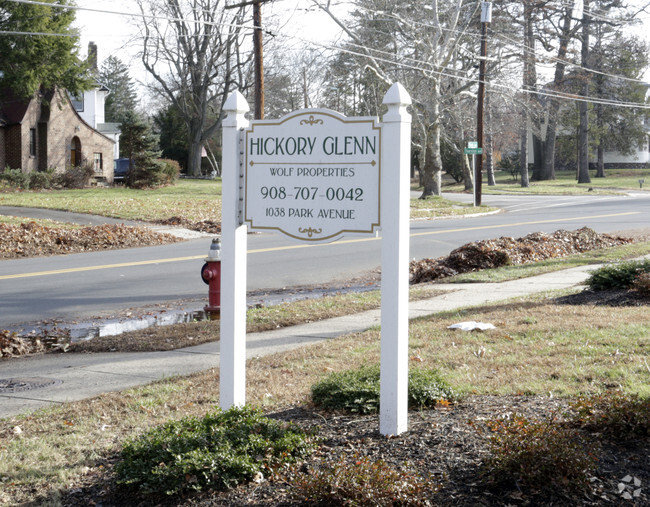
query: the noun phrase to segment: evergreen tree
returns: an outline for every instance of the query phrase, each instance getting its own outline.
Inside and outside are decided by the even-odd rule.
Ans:
[[[160,148],[164,158],[176,160],[180,165],[183,170],[186,170],[188,157],[189,154],[187,141],[189,133],[186,125],[180,112],[176,108],[172,103],[160,111],[153,117],[154,124],[159,134],[160,142]]]
[[[30,98],[39,88],[50,89],[56,86],[66,89],[74,95],[92,87],[93,81],[89,73],[87,64],[80,59],[78,53],[78,36],[71,26],[75,16],[74,10],[40,5],[20,4],[4,0],[0,0],[0,30],[4,32],[0,38],[0,88],[12,89],[13,94],[23,99]],[[43,0],[55,6],[69,5],[68,0]]]
[[[160,176],[161,168],[156,159],[160,154],[157,150],[157,140],[148,124],[132,110],[124,114],[121,128],[120,147],[123,154],[129,158],[129,169],[125,178],[125,184],[130,187],[139,188],[157,186],[163,180]]]
[[[618,31],[610,32],[608,40],[602,34],[602,30],[597,30],[598,43],[592,52],[593,66],[600,72],[593,77],[593,95],[605,100],[638,103],[644,103],[647,87],[641,81],[644,70],[648,68],[649,61],[647,44],[637,38],[624,36]],[[594,106],[595,120],[594,136],[597,146],[596,150],[597,158],[596,177],[605,177],[604,164],[604,151],[616,151],[625,155],[631,155],[637,147],[643,146],[647,134],[644,127],[644,110],[626,107],[619,107],[598,103]]]
[[[109,56],[103,63],[99,71],[99,81],[104,85],[109,88],[110,92],[105,101],[105,118],[107,122],[115,122],[120,123],[128,111],[135,111],[138,101],[138,99],[134,84],[130,76],[128,67],[118,58],[114,56]]]

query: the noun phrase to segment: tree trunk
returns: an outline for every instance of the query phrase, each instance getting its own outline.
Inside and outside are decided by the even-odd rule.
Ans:
[[[604,128],[602,105],[598,104],[596,107],[596,113],[598,130],[599,134],[599,138],[597,150],[597,161],[596,178],[605,178],[604,157],[604,139],[603,126]]]
[[[468,159],[468,156],[463,153],[460,154],[461,159],[462,173],[463,174],[464,188],[465,191],[471,191],[473,188],[473,184],[474,184],[472,171],[471,166]]]
[[[578,183],[590,183],[589,166],[589,151],[588,130],[589,126],[588,109],[588,104],[586,100],[589,94],[589,89],[590,79],[585,71],[582,76],[582,87],[581,94],[583,99],[579,104],[579,117],[580,121],[578,145]],[[584,70],[588,68],[589,60],[589,39],[590,27],[589,0],[583,0],[583,19],[581,57],[581,64]]]
[[[424,164],[422,169],[423,177],[423,192],[419,199],[425,199],[431,195],[441,196],[441,179],[442,171],[441,146],[440,140],[441,132],[438,98],[440,90],[439,80],[435,80],[432,85],[432,92],[433,98],[432,103],[431,122],[426,128],[426,148]]]
[[[437,196],[441,195],[441,176],[440,145],[439,128],[437,134],[437,141],[433,139],[435,135],[433,129],[429,129],[427,137],[427,145],[425,153],[424,167],[422,169],[423,192],[419,199],[425,199],[433,195]],[[438,159],[436,162],[436,153]]]
[[[496,184],[494,172],[493,153],[493,147],[492,130],[491,119],[492,121],[490,102],[490,94],[486,92],[486,102],[485,107],[486,120],[485,151],[485,167],[486,169],[488,186],[495,186]]]
[[[201,176],[202,143],[193,141],[190,144],[188,151],[188,174],[195,176]]]
[[[520,161],[521,187],[529,187],[530,182],[529,178],[528,167],[530,155],[528,151],[528,139],[531,128],[530,114],[531,92],[535,89],[536,80],[534,54],[535,56],[535,41],[533,27],[533,7],[531,1],[527,0],[524,3],[524,46],[525,50],[523,76],[523,88],[524,94],[522,102],[522,122],[520,136]]]
[[[599,143],[597,150],[597,167],[595,177],[598,178],[605,178],[604,161],[604,149],[602,139]]]
[[[528,164],[528,116],[527,111],[525,108],[522,114],[522,124],[520,136],[520,165],[521,183],[521,187],[527,188],[531,184],[529,183]]]
[[[542,165],[540,172],[540,180],[552,180],[556,179],[555,170],[555,151],[557,128],[557,122],[559,107],[559,100],[553,97],[549,99],[547,126],[543,148]],[[560,39],[560,43],[555,70],[553,85],[553,90],[561,90],[566,66],[566,58],[571,29],[573,5],[567,7],[564,16]]]

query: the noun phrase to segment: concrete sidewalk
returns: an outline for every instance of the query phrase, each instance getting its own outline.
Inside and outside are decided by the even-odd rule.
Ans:
[[[215,342],[171,351],[139,353],[55,354],[39,355],[0,361],[0,419],[33,411],[50,405],[88,398],[105,392],[116,391],[177,375],[183,375],[218,367],[219,361],[219,343]],[[518,280],[500,283],[462,284],[437,284],[444,293],[433,298],[411,302],[409,313],[411,318],[421,317],[438,312],[503,300],[545,291],[566,288],[582,284],[595,266],[584,266]],[[373,310],[362,313],[265,332],[247,334],[247,354],[249,358],[263,356],[316,343],[349,333],[362,331],[380,324],[380,310]],[[6,393],[9,379],[15,387],[20,380],[26,389]]]

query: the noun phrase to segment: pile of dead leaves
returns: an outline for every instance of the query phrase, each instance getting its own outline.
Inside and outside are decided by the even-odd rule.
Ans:
[[[35,352],[31,342],[20,337],[17,333],[6,330],[0,330],[0,357],[16,357]]]
[[[5,259],[21,257],[45,256],[102,250],[157,245],[178,241],[174,236],[154,232],[142,227],[126,226],[122,224],[91,226],[73,229],[46,227],[33,222],[29,222],[18,225],[0,224],[0,236],[3,240],[0,244],[0,259]]]
[[[31,333],[22,335],[12,331],[0,329],[0,358],[16,357],[45,352],[68,352],[70,345],[70,330],[54,326],[52,327],[44,328],[37,332],[33,330]]]
[[[178,216],[174,216],[169,218],[154,221],[154,223],[165,225],[177,226],[196,231],[213,234],[221,234],[221,222],[207,219],[199,221],[191,221],[185,218]]]
[[[413,260],[410,265],[411,283],[423,283],[458,274],[509,265],[516,265],[530,263],[552,258],[565,257],[573,254],[631,243],[632,239],[598,233],[586,227],[575,231],[559,230],[551,234],[536,232],[521,238],[504,237],[468,243],[452,251],[449,256],[436,259]]]

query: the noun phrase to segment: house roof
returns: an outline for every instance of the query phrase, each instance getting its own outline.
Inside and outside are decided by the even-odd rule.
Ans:
[[[20,99],[9,89],[5,88],[0,90],[0,123],[5,126],[15,125],[21,123],[27,111],[31,99]]]
[[[100,133],[107,134],[114,134],[121,133],[121,123],[114,123],[108,122],[110,123],[101,123],[97,124],[97,129]]]

